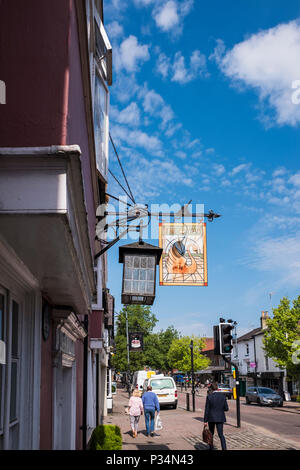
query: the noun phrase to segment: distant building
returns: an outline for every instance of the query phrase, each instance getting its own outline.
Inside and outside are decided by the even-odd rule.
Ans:
[[[260,321],[260,327],[252,330],[237,339],[238,351],[237,361],[241,380],[245,380],[247,387],[255,385],[259,385],[269,387],[275,389],[284,397],[284,391],[287,391],[287,385],[285,379],[286,375],[286,371],[277,366],[273,359],[269,358],[266,354],[263,348],[263,339],[267,326],[266,321],[269,317],[268,312],[262,311]]]

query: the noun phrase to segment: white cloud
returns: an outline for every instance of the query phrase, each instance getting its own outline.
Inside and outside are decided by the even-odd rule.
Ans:
[[[149,50],[149,45],[140,45],[136,37],[131,35],[121,43],[120,47],[115,49],[115,59],[117,71],[121,70],[123,68],[128,72],[135,72],[139,69],[139,65],[144,62],[148,61],[150,58]]]
[[[253,88],[258,94],[262,108],[265,113],[263,106],[267,104],[273,115],[264,114],[264,119],[269,125],[273,123],[280,125],[286,124],[294,126],[300,122],[300,106],[292,102],[292,82],[300,78],[300,21],[292,21],[263,31],[253,35],[244,41],[235,45],[231,50],[225,53],[223,43],[219,40],[217,47],[211,57],[214,57],[223,73],[228,77],[232,79],[234,83]]]
[[[154,3],[155,0],[134,0],[134,4],[138,7],[148,6],[153,3]]]
[[[142,98],[143,102],[143,110],[151,116],[155,117],[159,116],[162,122],[161,123],[162,128],[164,129],[168,123],[174,119],[174,113],[171,107],[167,104],[165,102],[161,95],[153,90],[148,90],[147,86],[144,86],[143,90],[139,94],[140,98]]]
[[[169,76],[171,77],[171,81],[183,84],[190,82],[195,79],[199,77],[205,77],[209,76],[208,71],[207,73],[206,59],[205,55],[198,50],[194,50],[189,59],[189,64],[187,67],[185,58],[180,51],[175,53],[173,64],[171,61],[164,53],[160,53],[156,62],[156,66],[158,73],[162,75],[165,80]]]
[[[230,174],[232,175],[230,176],[234,176],[236,175],[242,171],[247,169],[248,167],[249,169],[249,164],[241,164],[233,168]]]
[[[182,33],[183,27],[183,23],[184,17],[189,14],[193,6],[194,0],[183,0],[177,1],[173,0],[163,1],[156,0],[156,5],[153,11],[153,17],[155,21],[157,27],[164,32],[171,32],[172,34],[179,35]]]
[[[162,156],[162,144],[158,137],[148,134],[140,130],[131,130],[124,126],[118,125],[112,125],[112,132],[115,141],[119,141],[120,143],[125,142],[134,148],[139,147],[143,148],[151,154],[158,156]]]
[[[125,108],[121,111],[119,111],[116,107],[112,106],[110,108],[110,116],[112,121],[115,121],[121,124],[124,124],[134,126],[138,126],[140,123],[140,110],[138,106],[135,102],[132,102]]]
[[[290,176],[289,182],[293,184],[295,186],[296,186],[300,187],[300,172],[297,172],[296,174],[291,177]]]
[[[166,79],[168,76],[171,65],[170,60],[164,53],[160,53],[157,61],[156,64],[157,69],[160,74]]]
[[[164,31],[168,31],[179,24],[179,16],[176,2],[172,0],[170,0],[158,9],[154,17],[157,26]]]
[[[172,124],[174,123],[169,123],[168,127],[165,132],[165,135],[168,137],[172,137],[176,131],[177,131],[182,128],[182,124],[180,123]]]
[[[110,40],[113,39],[117,38],[122,37],[124,33],[123,28],[124,27],[117,22],[118,21],[114,21],[106,25],[106,29]]]
[[[213,167],[213,169],[216,175],[219,176],[223,175],[225,173],[225,169],[224,165],[220,164],[214,164]]]
[[[186,153],[180,150],[176,152],[175,151],[175,155],[179,158],[182,159],[186,159],[187,156]]]
[[[275,238],[259,239],[254,246],[252,250],[252,257],[248,261],[250,266],[261,271],[268,271],[274,273],[277,280],[278,284],[293,286],[299,286],[300,282],[300,235],[298,232],[297,236],[284,236]]]

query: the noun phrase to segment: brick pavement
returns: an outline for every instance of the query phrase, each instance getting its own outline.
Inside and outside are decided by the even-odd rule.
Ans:
[[[185,409],[185,394],[179,392],[179,404],[177,410],[167,409],[161,409],[161,416],[163,424],[163,429],[155,434],[152,438],[146,436],[145,429],[144,416],[141,417],[139,427],[138,438],[132,438],[130,430],[129,418],[125,413],[125,407],[128,403],[128,394],[124,389],[118,388],[117,393],[114,398],[113,412],[108,414],[104,419],[104,424],[116,424],[120,426],[123,440],[123,450],[207,450],[207,446],[202,440],[203,416],[203,411],[200,407],[200,401],[196,401],[196,412],[187,412]],[[297,448],[295,442],[287,441],[282,441],[280,437],[252,425],[243,423],[241,428],[237,428],[234,420],[228,419],[224,427],[224,433],[226,438],[228,450],[300,450],[300,444]],[[220,450],[220,442],[217,435],[214,440],[216,450]],[[191,419],[188,422],[188,426],[182,426],[182,420],[187,423],[187,417]]]

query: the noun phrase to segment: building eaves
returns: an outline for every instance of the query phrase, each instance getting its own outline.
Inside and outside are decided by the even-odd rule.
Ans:
[[[237,339],[237,341],[238,343],[244,341],[252,339],[254,335],[261,334],[259,333],[263,330],[260,328],[256,328],[245,334]]]

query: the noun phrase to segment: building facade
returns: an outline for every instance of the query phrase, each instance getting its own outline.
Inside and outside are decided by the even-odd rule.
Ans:
[[[92,430],[107,412],[107,383],[110,349],[109,330],[106,317],[114,315],[103,302],[107,276],[107,262],[104,255],[95,261],[95,256],[102,246],[95,239],[96,215],[97,207],[105,202],[108,165],[109,87],[112,83],[111,64],[112,51],[103,23],[103,5],[101,0],[29,0],[22,2],[3,0],[0,4],[0,62],[1,78],[6,86],[6,99],[0,110],[0,334],[2,357],[0,364],[0,449],[85,449]]]
[[[278,367],[272,358],[269,358],[266,354],[263,348],[263,338],[267,327],[266,322],[268,318],[268,312],[261,312],[260,327],[252,330],[246,334],[237,339],[237,358],[235,358],[239,368],[240,378],[246,380],[246,387],[255,385],[269,387],[276,390],[282,397],[287,390],[286,375],[286,371]]]

